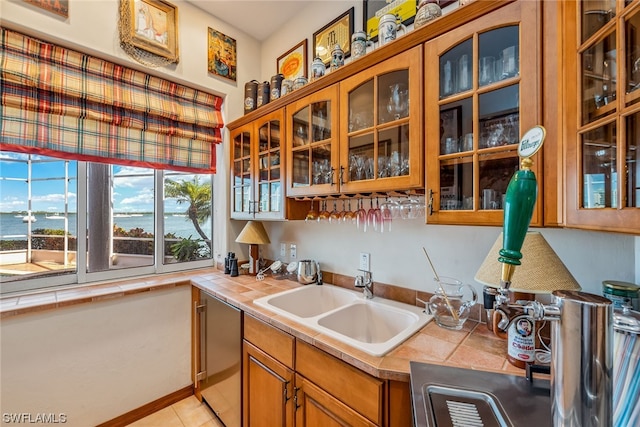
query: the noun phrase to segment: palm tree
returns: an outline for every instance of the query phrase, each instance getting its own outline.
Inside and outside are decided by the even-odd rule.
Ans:
[[[212,192],[210,183],[201,184],[197,175],[190,181],[175,181],[167,179],[165,185],[165,196],[171,198],[175,198],[178,204],[188,203],[188,208],[186,212],[188,219],[192,221],[196,232],[210,245],[210,241],[199,225],[203,223],[211,216],[211,208]]]

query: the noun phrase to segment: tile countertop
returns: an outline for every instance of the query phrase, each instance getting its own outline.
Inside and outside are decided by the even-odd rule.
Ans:
[[[502,373],[525,375],[524,371],[513,366],[506,360],[506,341],[498,338],[486,328],[486,324],[468,320],[460,332],[444,329],[431,322],[385,356],[379,357],[370,355],[253,304],[254,299],[302,286],[296,282],[268,277],[258,282],[254,276],[244,275],[231,277],[214,268],[193,271],[153,276],[74,287],[66,289],[41,291],[18,296],[9,295],[0,299],[0,312],[2,318],[29,313],[55,309],[77,304],[94,302],[176,286],[193,285],[286,332],[319,348],[361,370],[379,378],[409,382],[410,361],[412,361]],[[336,275],[335,282],[345,282]]]
[[[506,360],[506,341],[498,338],[482,322],[466,321],[461,331],[448,330],[438,326],[432,321],[411,337],[386,355],[381,357],[373,356],[270,311],[253,304],[253,299],[301,286],[297,283],[289,280],[279,280],[269,277],[262,281],[257,281],[254,276],[242,275],[234,278],[218,272],[214,274],[203,275],[192,278],[192,284],[258,318],[302,340],[311,344],[367,373],[379,378],[409,382],[410,361],[420,362],[503,373],[524,375],[524,370],[515,367]]]

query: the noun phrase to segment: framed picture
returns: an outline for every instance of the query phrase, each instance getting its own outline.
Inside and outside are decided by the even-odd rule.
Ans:
[[[293,80],[298,77],[307,77],[307,39],[304,40],[279,57],[277,59],[277,72],[283,74],[285,79]]]
[[[25,2],[31,4],[48,11],[57,14],[66,18],[68,18],[69,14],[69,0],[58,0],[53,2],[49,0],[22,0]]]
[[[121,21],[127,23],[126,35],[132,45],[140,49],[173,61],[177,63],[179,59],[178,46],[178,29],[177,8],[166,1],[160,0],[121,0],[128,4],[128,16],[120,16]]]
[[[354,29],[354,8],[352,8],[313,34],[313,50],[314,58],[317,57],[321,58],[325,65],[330,62],[331,52],[336,44],[339,44],[344,53],[345,58],[350,56],[350,45],[351,39]]]
[[[222,33],[211,28],[208,28],[208,71],[213,74],[235,81],[237,77],[237,63],[236,40]]]

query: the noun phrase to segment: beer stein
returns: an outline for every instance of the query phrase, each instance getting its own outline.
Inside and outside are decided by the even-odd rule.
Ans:
[[[380,18],[378,28],[378,34],[379,46],[383,46],[383,45],[396,39],[398,31],[403,31],[401,32],[406,33],[406,27],[402,24],[398,22],[399,18],[393,14],[385,14]]]

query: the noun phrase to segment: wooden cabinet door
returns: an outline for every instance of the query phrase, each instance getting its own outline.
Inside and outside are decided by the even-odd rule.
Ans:
[[[293,385],[294,375],[293,371],[270,357],[266,353],[244,340],[243,345],[243,427],[288,427],[294,425],[294,412]]]
[[[424,182],[423,167],[423,144],[422,107],[423,103],[422,66],[423,46],[417,46],[375,65],[340,82],[340,158],[341,176],[340,189],[343,193],[358,192],[406,190],[422,187]]]
[[[425,98],[427,218],[428,223],[484,225],[501,225],[503,220],[502,200],[509,182],[520,163],[516,150],[521,137],[530,128],[541,123],[539,94],[540,54],[539,2],[517,1],[457,28],[425,44]],[[542,188],[542,157],[538,154],[532,158],[540,195]],[[542,197],[538,197],[531,224],[542,225]]]
[[[338,96],[338,85],[333,85],[312,94],[290,104],[286,108],[286,118],[287,140],[286,144],[287,158],[287,197],[325,195],[339,192],[338,175],[339,171],[338,122],[339,113]]]
[[[296,427],[344,427],[351,426],[374,427],[375,425],[364,417],[312,383],[300,375],[296,375]]]
[[[589,1],[562,2],[564,15],[578,18],[565,27],[565,65],[564,94],[566,115],[565,119],[566,169],[566,225],[569,227],[640,234],[640,49],[640,33],[637,29],[640,25],[640,2],[607,0],[599,2]]]
[[[252,206],[253,198],[253,182],[252,147],[252,143],[254,136],[254,126],[252,122],[248,124],[233,130],[230,134],[231,141],[230,172],[231,192],[230,197],[231,207],[230,205],[231,218],[238,219],[251,219],[253,215],[253,210]]]

